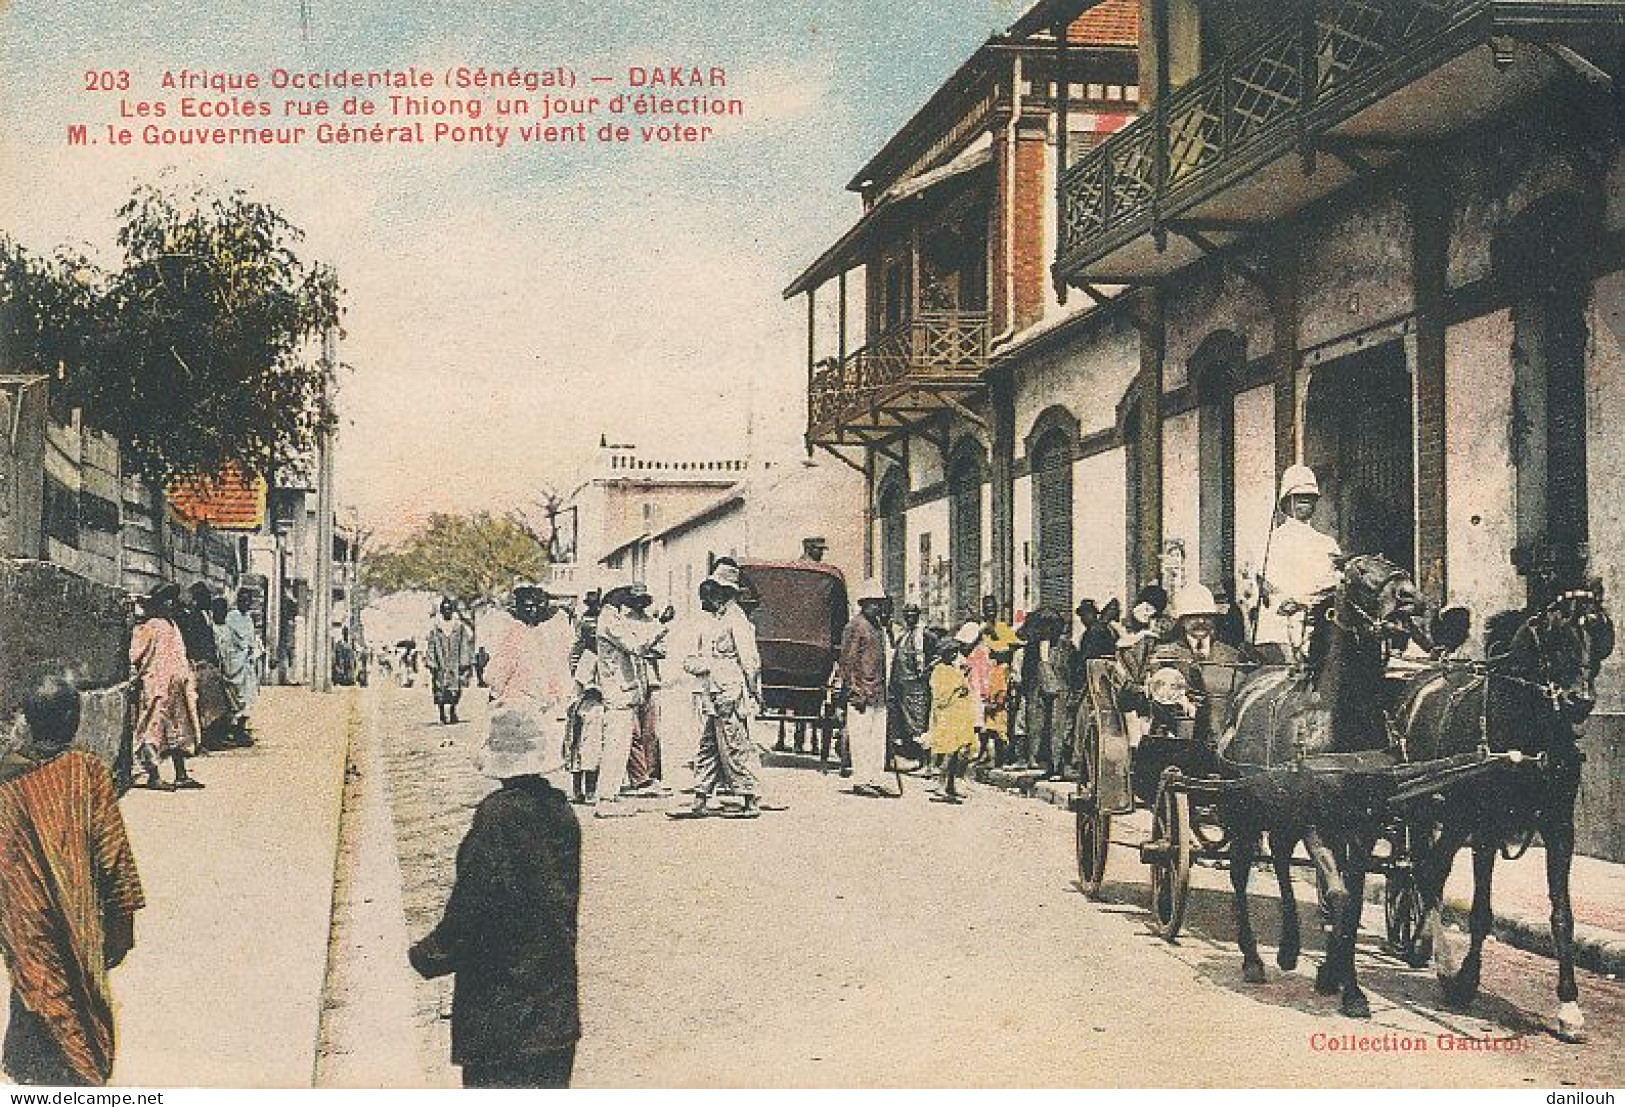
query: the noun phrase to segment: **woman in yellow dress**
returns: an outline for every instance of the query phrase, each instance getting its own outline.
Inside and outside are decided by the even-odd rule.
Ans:
[[[964,647],[959,641],[949,638],[938,644],[938,663],[931,672],[930,683],[932,710],[928,744],[933,754],[942,756],[943,764],[939,795],[935,797],[943,802],[958,803],[963,799],[956,786],[956,780],[977,748],[976,709],[970,684],[969,669]]]

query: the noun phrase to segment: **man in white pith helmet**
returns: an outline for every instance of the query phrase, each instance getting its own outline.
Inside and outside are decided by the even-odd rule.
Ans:
[[[1321,593],[1336,586],[1339,577],[1333,559],[1342,556],[1336,539],[1312,527],[1312,520],[1321,497],[1316,475],[1308,466],[1294,464],[1284,472],[1279,486],[1278,507],[1285,519],[1269,536],[1265,561],[1259,575],[1256,643],[1268,660],[1287,662],[1303,644],[1305,614]]]

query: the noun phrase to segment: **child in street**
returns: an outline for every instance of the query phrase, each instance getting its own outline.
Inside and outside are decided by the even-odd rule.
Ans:
[[[948,638],[938,645],[938,663],[931,672],[932,715],[928,743],[932,753],[942,758],[942,773],[934,800],[958,804],[964,799],[956,783],[977,748],[976,717],[965,647],[958,639]]]

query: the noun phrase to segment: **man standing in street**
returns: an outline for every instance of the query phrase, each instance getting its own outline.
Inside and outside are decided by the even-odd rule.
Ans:
[[[822,537],[807,537],[802,540],[802,553],[801,560],[813,562],[823,562],[828,548],[828,542]]]
[[[1256,643],[1267,662],[1288,663],[1303,646],[1305,614],[1323,591],[1336,586],[1338,578],[1334,559],[1342,554],[1336,539],[1313,528],[1312,521],[1321,496],[1316,476],[1308,466],[1292,465],[1282,474],[1277,505],[1286,519],[1271,532],[1257,584]]]
[[[853,793],[859,795],[894,796],[884,783],[887,742],[887,692],[886,633],[882,624],[885,596],[872,580],[864,585],[858,598],[859,611],[844,630],[837,667],[847,698],[846,731],[854,775]]]
[[[549,761],[543,732],[562,697],[566,636],[548,626],[546,601],[532,590],[514,598],[521,627],[506,639],[493,660],[494,702],[491,729],[479,758],[480,772],[502,784],[480,803],[457,854],[455,882],[439,925],[408,952],[413,968],[428,979],[454,973],[451,1060],[462,1067],[465,1088],[561,1088],[569,1086],[580,1028],[576,952],[580,878],[580,826],[564,795],[542,778]],[[540,649],[558,650],[544,659]]]
[[[648,661],[663,655],[669,624],[637,619],[634,614],[633,586],[622,585],[605,592],[597,626],[598,676],[603,702],[603,751],[599,767],[597,817],[605,818],[634,814],[630,806],[620,802],[639,719],[649,696]]]
[[[456,710],[462,693],[463,683],[473,664],[473,652],[469,628],[456,614],[456,605],[451,598],[443,598],[440,603],[438,617],[434,620],[428,638],[425,660],[430,671],[433,693],[441,724],[454,724],[460,722]]]
[[[665,655],[664,647],[658,647],[645,659],[641,659],[644,669],[646,690],[643,703],[638,713],[637,725],[627,768],[629,791],[642,796],[654,796],[669,794],[662,784],[661,750],[658,732],[659,713],[658,692],[661,687],[660,661]],[[658,629],[657,624],[669,624],[675,617],[675,610],[668,605],[660,614],[658,620],[648,614],[653,598],[643,583],[634,583],[631,587],[628,617],[652,632]]]
[[[35,685],[21,706],[29,737],[25,746],[0,758],[0,928],[0,944],[13,989],[2,1057],[6,1072],[19,1083],[61,1086],[102,1086],[111,1076],[115,1058],[114,1017],[108,975],[134,945],[133,915],[144,906],[143,893],[107,766],[90,754],[68,748],[80,721],[80,695],[67,680],[51,675]]]
[[[723,791],[742,797],[744,805],[738,817],[755,818],[761,811],[760,757],[749,734],[748,719],[759,703],[761,665],[754,629],[737,605],[740,575],[736,566],[719,563],[700,587],[699,632],[683,665],[686,672],[698,679],[697,700],[703,729],[695,762],[694,802],[691,808],[668,813],[674,818],[702,816],[711,797]]]

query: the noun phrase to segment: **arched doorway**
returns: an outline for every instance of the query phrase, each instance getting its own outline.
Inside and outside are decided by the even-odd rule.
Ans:
[[[1414,574],[1416,570],[1414,465],[1413,460],[1414,414],[1412,381],[1402,344],[1390,342],[1331,361],[1313,370],[1304,407],[1304,460],[1316,473],[1323,495],[1317,526],[1334,533],[1346,554],[1380,553]]]
[[[1038,605],[1061,613],[1070,612],[1072,607],[1073,550],[1073,470],[1075,434],[1067,425],[1051,425],[1038,433],[1030,451],[1034,505],[1035,564]]]
[[[948,472],[950,523],[950,555],[952,594],[955,618],[975,618],[979,608],[981,587],[982,543],[982,492],[985,468],[981,446],[974,439],[966,439],[954,453]]]
[[[894,471],[882,481],[877,499],[877,514],[880,520],[881,536],[881,587],[900,609],[905,599],[906,583],[906,501],[902,480]]]

